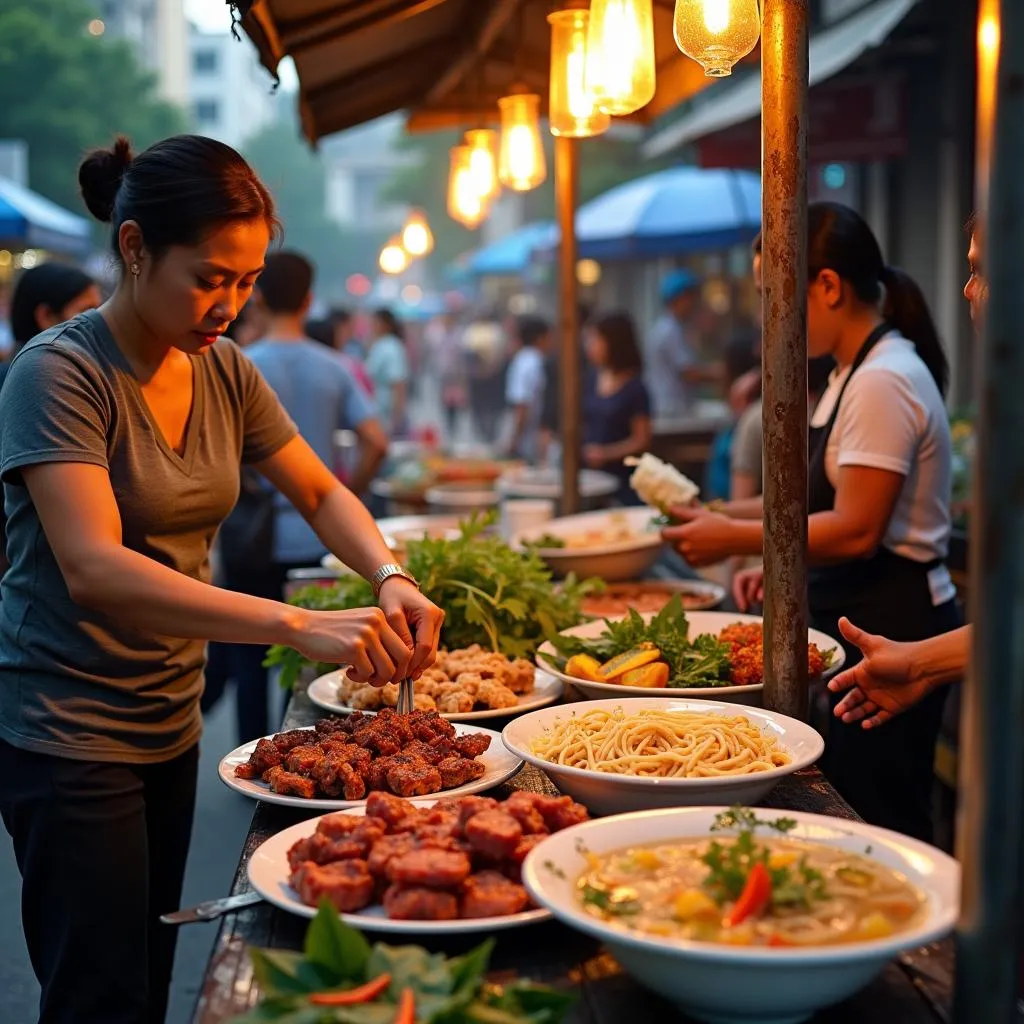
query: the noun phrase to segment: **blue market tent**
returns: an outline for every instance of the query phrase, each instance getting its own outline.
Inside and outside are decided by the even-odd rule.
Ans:
[[[761,227],[761,177],[753,172],[683,166],[660,171],[617,186],[579,207],[576,216],[578,256],[602,260],[655,258],[712,250],[750,242]],[[556,232],[551,240],[537,249],[552,249],[559,243]]]
[[[524,273],[529,267],[534,249],[552,244],[557,237],[557,229],[551,221],[539,221],[530,223],[492,243],[477,249],[468,259],[466,269],[471,276],[510,276]]]
[[[0,177],[0,244],[9,247],[30,247],[71,254],[82,254],[90,249],[90,226],[87,220],[64,209],[51,201],[8,179]]]

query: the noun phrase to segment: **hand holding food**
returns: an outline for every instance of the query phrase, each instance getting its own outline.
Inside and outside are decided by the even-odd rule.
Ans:
[[[663,528],[662,535],[667,542],[673,544],[690,565],[698,567],[717,563],[732,555],[737,553],[737,523],[726,515],[701,507],[674,505],[669,512],[680,524]]]
[[[764,599],[764,568],[759,566],[738,572],[735,576],[733,582],[733,596],[741,612],[745,612],[754,604],[761,604]]]
[[[673,506],[687,506],[698,497],[700,490],[695,483],[675,468],[649,453],[645,453],[638,458],[630,457],[624,460],[626,465],[636,467],[630,478],[630,485],[637,495],[647,504],[657,508],[667,515]]]
[[[305,611],[301,613],[301,623],[294,641],[296,649],[305,657],[315,662],[347,665],[353,677],[378,687],[406,676],[414,652],[389,623],[384,611],[379,608],[355,608],[343,611]]]
[[[379,601],[388,623],[409,650],[411,656],[404,673],[400,673],[398,678],[409,676],[415,679],[434,662],[444,619],[444,612],[432,602],[405,577],[396,576],[385,581],[380,590]]]

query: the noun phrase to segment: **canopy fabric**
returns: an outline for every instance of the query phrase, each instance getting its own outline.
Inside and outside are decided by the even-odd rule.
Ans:
[[[521,85],[539,94],[545,107],[549,89],[550,29],[547,20],[548,4],[523,0],[236,0],[244,29],[257,48],[264,65],[274,74],[281,59],[292,56],[300,82],[299,106],[304,132],[311,141],[397,110],[410,111],[410,128],[426,130],[491,122],[497,119],[497,100]],[[646,124],[709,84],[700,67],[676,48],[672,28],[674,0],[654,0],[657,77],[657,95],[634,119]],[[759,48],[746,58],[753,64],[759,59]]]
[[[80,253],[88,250],[90,242],[90,227],[87,220],[68,211],[49,200],[8,179],[0,177],[0,242],[8,245],[15,244],[67,253]]]
[[[603,260],[645,259],[718,249],[751,241],[761,226],[761,178],[752,172],[684,166],[667,169],[620,185],[582,205],[575,216],[579,257]],[[552,248],[558,245],[558,234],[555,230],[548,245],[537,248]]]
[[[535,248],[550,244],[553,238],[557,238],[557,229],[552,221],[539,221],[528,224],[496,241],[478,249],[469,257],[467,269],[469,274],[476,277],[489,276],[511,276],[523,273],[529,267]]]
[[[811,86],[828,79],[846,68],[865,52],[881,44],[905,17],[918,0],[876,0],[878,1],[837,25],[813,34],[809,44],[809,82]],[[651,136],[641,147],[644,156],[650,159],[663,156],[686,144],[759,115],[761,108],[761,72],[753,72],[729,87],[709,94],[704,102],[674,123]]]

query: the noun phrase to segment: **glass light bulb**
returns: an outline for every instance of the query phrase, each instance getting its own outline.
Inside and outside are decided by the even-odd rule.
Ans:
[[[731,74],[733,65],[753,49],[760,35],[760,16],[758,0],[676,0],[674,16],[674,38],[681,51],[700,63],[708,77],[723,77]]]
[[[395,275],[403,273],[409,264],[409,258],[398,239],[394,238],[386,244],[379,255],[379,267],[386,274]]]
[[[648,104],[655,94],[656,80],[652,0],[591,0],[587,48],[587,87],[602,110],[611,115],[622,116],[633,112]]]
[[[588,10],[574,9],[554,12],[547,17],[552,27],[549,111],[549,127],[553,135],[579,138],[597,135],[606,131],[610,124],[610,116],[598,106],[597,100],[588,87],[588,31],[590,14]]]
[[[539,122],[539,95],[526,93],[516,93],[498,100],[501,117],[501,133],[498,172],[500,183],[516,191],[527,191],[540,185],[546,178],[546,162]]]
[[[434,246],[434,239],[425,215],[420,211],[414,210],[409,215],[403,228],[401,239],[402,247],[411,257],[421,257],[430,253]]]
[[[476,228],[488,213],[489,203],[479,191],[477,180],[472,168],[472,148],[466,144],[453,147],[450,152],[450,170],[447,209],[450,216],[456,221],[471,229]]]
[[[466,132],[465,142],[471,149],[470,168],[480,195],[489,200],[500,194],[501,184],[498,176],[497,157],[497,132],[491,129],[476,129]]]

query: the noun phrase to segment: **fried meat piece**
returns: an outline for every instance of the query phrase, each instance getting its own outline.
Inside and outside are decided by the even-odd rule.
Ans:
[[[415,811],[415,807],[406,800],[386,792],[374,792],[367,798],[366,809],[367,815],[383,820],[388,831],[395,831],[398,824],[409,815]]]
[[[469,877],[465,882],[461,898],[460,916],[464,918],[479,918],[503,916],[519,913],[529,905],[529,898],[526,890],[523,886],[512,881],[496,871],[483,871]]]
[[[509,796],[502,806],[502,809],[516,819],[522,827],[524,834],[546,833],[549,831],[543,817],[538,810],[534,797],[541,795],[522,791],[516,791]]]
[[[357,715],[345,716],[332,715],[318,720],[314,726],[314,730],[319,738],[325,738],[329,736],[350,734],[356,723],[352,721]]]
[[[458,812],[460,825],[464,827],[467,821],[475,815],[487,811],[493,811],[498,809],[499,805],[498,801],[492,798],[474,795],[457,798],[449,798],[455,805]],[[434,805],[435,809],[441,806],[440,802]]]
[[[583,805],[575,802],[568,796],[553,797],[542,794],[532,794],[534,798],[534,805],[544,819],[546,825],[553,833],[590,819],[589,813]]]
[[[453,889],[462,884],[471,874],[471,861],[465,853],[427,847],[411,851],[391,861],[388,868],[388,876],[393,882],[411,886],[425,886],[431,888]]]
[[[437,768],[418,758],[411,758],[407,761],[402,760],[400,755],[391,759],[392,763],[387,769],[386,778],[388,788],[394,793],[403,797],[411,797],[427,795],[442,790],[442,777]]]
[[[436,712],[414,710],[407,718],[407,725],[413,738],[429,742],[439,736],[450,738],[455,736],[454,726]]]
[[[466,714],[472,711],[476,702],[475,697],[463,689],[453,688],[437,696],[435,700],[437,710],[445,714]]]
[[[502,810],[482,812],[471,817],[464,825],[465,836],[473,849],[486,856],[499,860],[511,857],[523,835],[523,829],[517,820]]]
[[[472,759],[480,756],[489,748],[491,737],[483,733],[471,733],[456,737],[453,744],[457,752],[463,757]]]
[[[376,718],[369,719],[353,733],[353,742],[360,746],[372,751],[381,756],[388,756],[398,753],[404,745],[401,731],[390,724],[388,720],[382,720],[385,713],[381,712]]]
[[[356,833],[336,839],[319,832],[294,844],[288,853],[289,864],[294,871],[303,861],[310,861],[322,865],[341,860],[366,858],[375,840],[383,837],[383,833],[379,828],[375,837],[372,833],[361,834]]]
[[[511,856],[511,861],[517,866],[522,864],[526,857],[534,847],[547,838],[548,833],[534,833],[524,835],[517,845]]]
[[[453,756],[443,759],[436,767],[440,774],[442,782],[442,788],[451,789],[459,787],[482,777],[486,771],[486,766],[480,761]]]
[[[317,735],[314,729],[303,729],[299,730],[293,730],[273,735],[273,743],[282,755],[286,755],[296,747],[316,743]]]
[[[518,705],[518,697],[510,688],[494,680],[486,680],[481,683],[476,695],[476,701],[488,708],[499,710],[513,708]]]
[[[418,757],[430,764],[437,765],[445,756],[445,751],[436,746],[421,740],[414,740],[403,748],[402,755]]]
[[[378,757],[372,761],[364,779],[368,793],[381,792],[387,792],[389,788],[387,780],[387,773],[392,764],[392,757]]]
[[[383,896],[383,906],[389,918],[403,920],[452,920],[458,917],[458,900],[454,894],[421,887],[407,887],[395,884],[389,887]]]
[[[416,849],[417,841],[411,833],[401,833],[393,835],[386,835],[379,839],[374,845],[368,856],[368,864],[370,872],[376,879],[384,879],[388,877],[389,864],[395,859]]]
[[[283,758],[282,754],[271,739],[260,739],[249,758],[248,762],[236,766],[234,773],[236,777],[244,779],[258,779],[271,769],[282,764]]]
[[[365,860],[351,859],[334,862],[321,866],[310,861],[304,862],[293,872],[290,882],[304,904],[316,907],[324,897],[340,912],[350,913],[362,910],[373,900],[374,882]]]
[[[304,744],[291,749],[285,757],[285,765],[288,771],[306,776],[310,776],[314,768],[324,755],[319,745],[311,744]]]
[[[280,795],[290,795],[312,800],[316,794],[316,783],[311,779],[287,771],[282,767],[278,766],[271,769],[264,775],[263,779],[270,787],[271,791]]]
[[[386,823],[381,819],[371,816],[358,816],[339,812],[322,817],[317,827],[318,832],[335,841],[350,840],[360,844],[368,851],[375,842],[386,834]]]
[[[342,796],[348,800],[359,800],[366,796],[366,782],[363,776],[352,764],[342,749],[328,747],[327,751],[321,757],[310,772],[326,795],[333,797]],[[367,760],[367,772],[369,769],[369,760]]]

